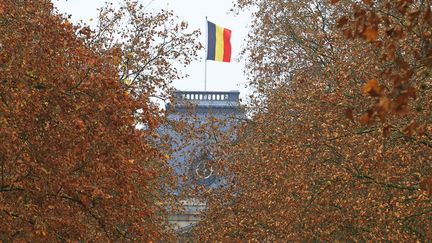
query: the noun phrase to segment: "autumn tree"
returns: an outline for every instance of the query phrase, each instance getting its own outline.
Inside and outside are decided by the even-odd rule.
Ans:
[[[167,239],[164,200],[164,194],[160,189],[168,175],[165,158],[154,140],[158,116],[156,106],[148,99],[158,92],[166,90],[169,80],[176,77],[177,70],[173,67],[175,59],[179,59],[180,63],[187,64],[199,46],[192,43],[184,50],[175,45],[190,40],[192,35],[183,34],[176,30],[187,28],[184,23],[177,24],[170,13],[147,14],[136,4],[126,1],[127,9],[121,9],[116,16],[128,13],[136,30],[128,32],[129,36],[118,35],[119,30],[109,25],[115,22],[102,13],[99,28],[93,31],[87,27],[75,26],[55,11],[51,2],[46,0],[25,1],[3,0],[0,4],[0,138],[0,239],[4,241],[119,241],[130,240]],[[166,36],[167,43],[155,40]],[[116,41],[109,39],[110,35],[116,36]],[[136,129],[137,123],[141,123],[142,129]],[[167,28],[155,30],[163,25]]]
[[[195,233],[200,240],[305,241],[383,241],[427,241],[432,238],[431,223],[432,206],[431,201],[431,115],[429,65],[430,55],[428,34],[431,30],[430,16],[431,4],[427,1],[267,1],[239,0],[236,7],[254,9],[252,30],[244,54],[248,61],[246,72],[255,91],[250,107],[251,119],[243,124],[235,144],[225,147],[225,157],[219,161],[220,172],[225,171],[227,186],[203,195],[209,207]]]
[[[99,10],[98,25],[92,36],[89,44],[97,51],[103,53],[108,51],[115,52],[116,58],[115,63],[119,73],[119,80],[124,84],[124,88],[134,97],[147,99],[151,97],[167,101],[171,96],[172,87],[170,82],[187,76],[178,69],[188,65],[197,58],[197,51],[203,47],[196,41],[200,33],[198,30],[189,31],[187,22],[179,22],[172,11],[162,10],[152,14],[141,2],[130,0],[123,0],[119,6],[109,3]]]

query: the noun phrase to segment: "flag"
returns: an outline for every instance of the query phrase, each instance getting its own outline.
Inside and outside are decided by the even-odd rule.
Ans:
[[[207,56],[207,60],[210,60],[226,62],[230,62],[231,58],[231,45],[230,41],[231,35],[231,30],[225,28],[215,24],[207,21],[208,29],[208,37]]]

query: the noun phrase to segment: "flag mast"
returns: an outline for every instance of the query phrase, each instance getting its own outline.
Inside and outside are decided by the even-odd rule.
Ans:
[[[205,50],[206,48],[205,57],[205,71],[204,75],[205,73],[204,84],[204,91],[207,91],[207,64],[208,48],[208,23],[207,16],[205,17],[206,19],[206,43]]]

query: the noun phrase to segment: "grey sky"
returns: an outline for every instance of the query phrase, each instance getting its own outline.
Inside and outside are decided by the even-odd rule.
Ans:
[[[199,41],[204,44],[206,43],[206,26],[205,17],[207,16],[209,20],[224,27],[232,30],[232,59],[231,63],[227,63],[208,61],[207,86],[207,90],[212,91],[240,90],[242,98],[249,92],[245,87],[246,81],[243,71],[244,66],[243,61],[239,60],[239,53],[247,36],[250,17],[247,13],[239,16],[229,12],[232,7],[232,0],[140,0],[144,4],[149,4],[148,10],[165,9],[171,9],[178,15],[180,20],[184,20],[188,22],[191,29],[200,29],[202,33]],[[97,14],[97,8],[103,6],[105,0],[53,0],[55,6],[62,12],[71,14],[74,21],[82,20],[87,23],[92,19],[96,20]],[[188,67],[182,71],[190,75],[189,77],[181,80],[175,81],[174,85],[177,89],[184,90],[204,90],[204,61],[205,51],[200,52],[201,60],[193,63]]]

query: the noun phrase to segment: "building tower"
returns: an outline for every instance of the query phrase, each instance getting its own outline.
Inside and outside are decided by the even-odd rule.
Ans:
[[[194,138],[186,137],[182,134],[171,133],[178,143],[184,142],[182,147],[176,150],[172,156],[173,160],[172,165],[180,177],[187,178],[187,180],[179,180],[182,186],[195,185],[199,185],[207,187],[217,187],[223,184],[223,180],[213,169],[211,164],[212,158],[212,146],[219,141],[213,137],[214,132],[206,132],[216,128],[218,133],[231,133],[226,135],[232,139],[236,138],[231,129],[240,119],[244,117],[244,113],[240,106],[239,91],[216,92],[212,91],[175,91],[173,104],[168,104],[166,108],[170,113],[168,117],[170,120],[186,122],[197,130],[203,131]],[[185,210],[181,214],[173,215],[170,220],[180,232],[187,232],[198,220],[198,215],[205,207],[205,203],[191,199],[184,202]],[[215,123],[219,125],[210,127]]]

